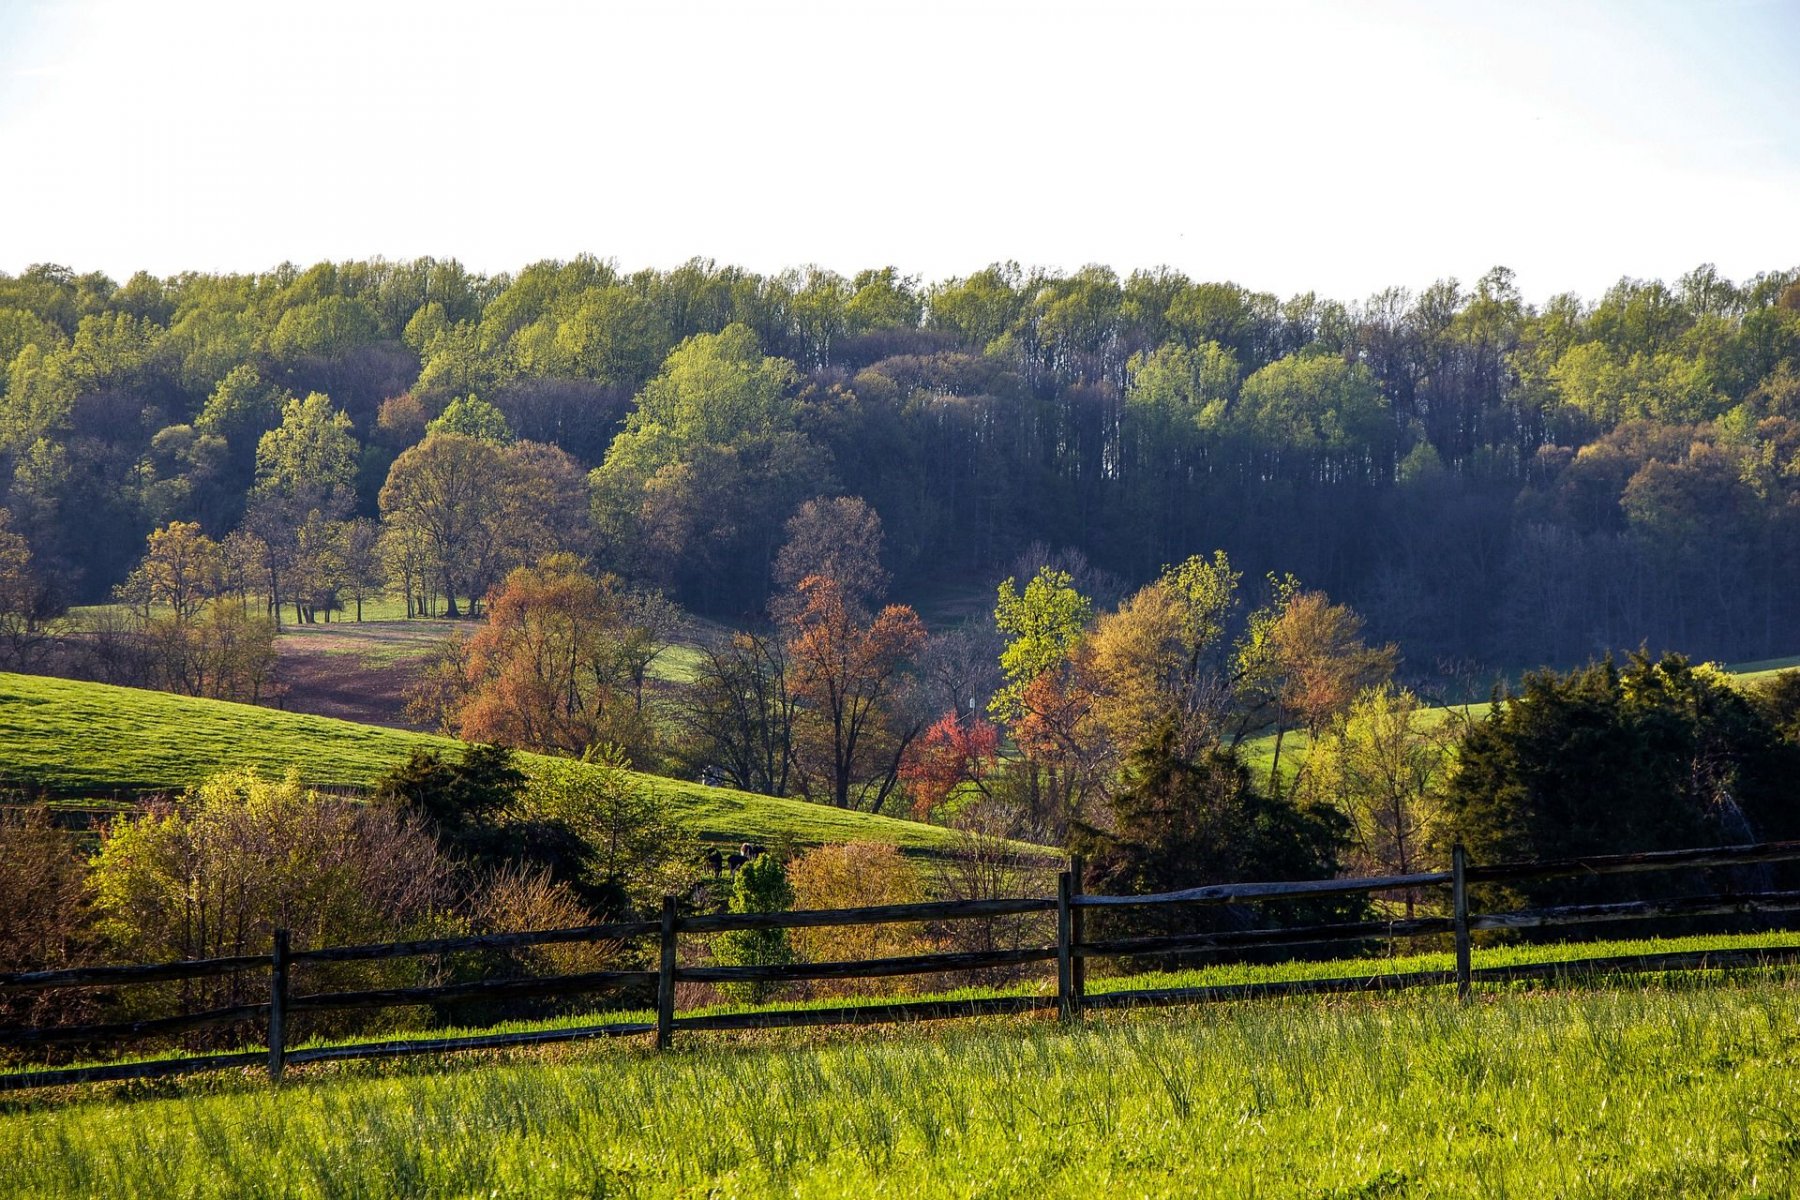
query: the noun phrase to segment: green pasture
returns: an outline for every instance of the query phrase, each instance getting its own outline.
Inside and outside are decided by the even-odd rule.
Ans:
[[[1085,992],[1091,996],[1132,990],[1267,985],[1326,979],[1351,979],[1454,970],[1454,953],[1440,936],[1410,939],[1420,945],[1398,944],[1386,951],[1354,957],[1272,962],[1224,962],[1167,970],[1131,971],[1120,961],[1092,960]],[[1791,948],[1800,943],[1800,936],[1787,931],[1654,937],[1535,944],[1510,942],[1476,946],[1472,965],[1478,969],[1570,962],[1584,959],[1681,953]],[[1032,996],[1047,998],[1055,995],[1055,964],[1045,964],[1034,976],[1006,985],[932,985],[928,979],[889,978],[877,992],[859,996],[808,995],[807,985],[795,984],[765,1002],[703,1001],[680,1008],[678,1016],[688,1016],[881,1004],[896,1000],[953,1001]],[[474,1036],[560,1030],[602,1023],[652,1023],[657,1018],[651,1009],[617,1008],[576,1009],[563,1016],[509,1020],[487,1025],[421,1025],[422,1009],[395,1009],[377,1031],[330,1037],[299,1036],[290,1049],[344,1046],[396,1037],[443,1040]],[[185,1057],[183,1052],[166,1048],[62,1063],[57,1066],[112,1064]],[[1662,972],[1642,978],[1681,983],[1710,978],[1704,971]],[[1481,983],[1483,991],[1541,989],[1540,982],[1525,980],[1507,984]],[[1758,968],[1771,976],[1800,975],[1800,967]],[[23,1062],[7,1069],[30,1071],[38,1068]],[[681,1033],[682,1040],[713,1035]]]
[[[8,1101],[0,1111],[0,1193],[18,1197],[766,1197],[1309,1197],[1780,1197],[1800,1191],[1800,989],[1780,974],[1717,981],[1493,992],[1466,1006],[1442,992],[1249,1002],[1091,1017],[1076,1028],[1045,1019],[993,1019],[904,1028],[687,1038],[666,1055],[623,1044],[298,1070],[277,1090],[251,1073]]]
[[[61,797],[111,797],[177,791],[221,769],[251,767],[274,776],[294,768],[309,785],[361,789],[419,747],[460,754],[461,743],[441,737],[259,707],[45,677],[0,673],[0,787]],[[890,842],[915,853],[942,850],[954,845],[955,833],[937,826],[841,810],[797,800],[772,798],[644,774],[638,778],[661,794],[696,834],[713,841],[817,844],[855,840]]]
[[[1742,682],[1751,683],[1763,681],[1783,671],[1800,668],[1800,657],[1790,657],[1730,665],[1726,669]]]

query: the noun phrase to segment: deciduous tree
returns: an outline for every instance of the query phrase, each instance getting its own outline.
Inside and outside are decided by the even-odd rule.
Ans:
[[[857,787],[873,779],[879,780],[872,800],[878,808],[897,775],[899,756],[917,729],[889,733],[885,707],[895,695],[902,669],[924,642],[925,628],[911,607],[890,604],[865,625],[846,601],[841,587],[828,577],[810,576],[799,583],[800,604],[788,627],[788,652],[795,695],[801,700],[807,725],[820,749],[820,770],[830,802],[840,808],[851,807]]]

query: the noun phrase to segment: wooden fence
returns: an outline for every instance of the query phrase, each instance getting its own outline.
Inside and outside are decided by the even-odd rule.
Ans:
[[[59,988],[109,987],[266,972],[268,1001],[113,1024],[0,1028],[0,1046],[98,1045],[254,1022],[267,1028],[267,1049],[0,1074],[0,1090],[143,1078],[261,1064],[278,1081],[286,1065],[651,1034],[658,1049],[669,1048],[675,1032],[886,1022],[1056,1010],[1071,1021],[1087,1009],[1199,1003],[1243,998],[1455,985],[1465,1000],[1475,983],[1593,974],[1745,967],[1800,960],[1800,947],[1669,953],[1480,968],[1472,964],[1472,933],[1706,916],[1800,912],[1800,891],[1748,892],[1726,890],[1684,897],[1470,914],[1468,885],[1662,871],[1731,868],[1800,860],[1800,841],[1535,862],[1471,865],[1458,845],[1450,871],[1387,877],[1218,885],[1150,895],[1083,895],[1079,858],[1060,875],[1057,897],[932,902],[834,910],[681,916],[674,897],[665,898],[659,919],[551,930],[293,950],[286,929],[275,932],[270,954],[141,965],[89,967],[0,975],[0,994]],[[1455,969],[1221,986],[1086,991],[1086,964],[1090,959],[1205,951],[1236,951],[1452,934]],[[752,966],[679,966],[680,936],[738,931],[977,920],[1054,913],[1056,944],[979,952],[937,953],[859,961]],[[655,1022],[594,1023],[528,1032],[379,1041],[288,1050],[290,1015],[355,1008],[387,1008],[482,999],[577,995],[655,984]],[[290,975],[298,964],[363,962],[576,943],[621,942],[656,936],[658,969],[471,981],[442,985],[291,994]],[[772,983],[942,974],[1055,962],[1055,995],[1014,995],[958,1000],[929,999],[679,1016],[675,1004],[677,982]],[[1089,911],[1309,899],[1448,887],[1452,915],[1156,936],[1089,939],[1084,928]]]

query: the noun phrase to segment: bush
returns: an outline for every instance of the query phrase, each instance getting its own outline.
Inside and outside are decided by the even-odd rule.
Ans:
[[[614,761],[543,760],[533,764],[517,813],[531,830],[556,827],[569,831],[581,857],[579,879],[586,899],[608,918],[657,912],[662,896],[683,894],[692,886],[699,861],[697,845],[689,831],[671,816],[662,796]],[[525,857],[532,858],[536,839],[525,839],[520,849]]]
[[[1496,701],[1486,718],[1472,725],[1462,744],[1447,796],[1452,836],[1465,842],[1476,862],[1625,853],[1791,838],[1800,833],[1800,811],[1793,805],[1793,782],[1800,777],[1800,748],[1781,734],[1784,687],[1771,689],[1754,699],[1741,693],[1720,670],[1670,655],[1656,662],[1639,653],[1621,670],[1611,660],[1562,675],[1544,671],[1527,676],[1519,693]],[[1515,890],[1532,904],[1553,904],[1665,895],[1705,882],[1688,872],[1615,879],[1536,881]],[[1739,880],[1755,889],[1768,886],[1767,870]],[[1512,898],[1487,894],[1482,903]]]
[[[797,909],[834,909],[920,902],[926,897],[919,875],[893,845],[861,842],[823,846],[807,851],[787,869]],[[910,923],[804,928],[792,931],[792,946],[802,961],[837,962],[922,954],[932,948],[922,925]],[[868,994],[909,989],[905,978],[834,981],[817,986],[819,994]]]
[[[932,861],[932,893],[943,900],[979,901],[1055,895],[1060,862],[1040,854],[1025,854],[995,831],[1006,826],[998,813],[984,821],[979,811],[969,814],[955,850]],[[1028,913],[986,918],[946,921],[934,932],[945,950],[963,953],[984,953],[1050,944],[1056,937],[1054,914]],[[999,984],[1042,972],[1038,965],[1024,965],[961,973],[960,984]]]
[[[594,916],[572,889],[553,880],[545,870],[519,867],[503,870],[484,879],[469,900],[470,923],[475,933],[494,934],[573,928],[597,923]],[[511,973],[549,975],[583,973],[602,970],[620,954],[621,944],[617,942],[579,942],[531,946],[507,952]]]
[[[74,835],[56,826],[43,805],[0,810],[0,974],[57,968],[82,963],[89,950],[89,927],[84,894],[84,867]],[[0,1023],[31,1024],[77,1020],[92,1009],[92,994],[84,989],[67,992],[0,993]]]
[[[105,831],[89,877],[98,932],[109,953],[120,961],[144,962],[268,953],[276,928],[290,929],[295,948],[401,939],[442,930],[453,895],[451,869],[427,829],[403,813],[321,795],[303,788],[294,773],[277,782],[246,771],[218,774],[184,793],[179,802],[155,804],[140,817],[117,820]],[[141,990],[143,1003],[177,1001],[185,1007],[241,1003],[265,997],[266,978],[253,975],[214,977]],[[338,977],[321,969],[312,981]]]
[[[1071,849],[1088,857],[1088,890],[1117,895],[1158,893],[1220,883],[1327,879],[1339,874],[1339,857],[1347,841],[1348,822],[1334,810],[1261,795],[1251,785],[1247,770],[1229,750],[1217,746],[1191,758],[1181,752],[1174,727],[1167,726],[1129,756],[1124,785],[1107,800],[1108,829],[1078,823],[1072,833]],[[1261,909],[1248,906],[1193,906],[1094,914],[1095,935],[1189,933],[1221,928],[1306,924],[1359,917],[1366,908],[1362,899],[1331,898],[1311,901],[1284,901]]]
[[[794,906],[794,893],[781,862],[773,855],[766,854],[742,866],[738,873],[728,909],[735,913],[786,912]],[[742,966],[786,965],[796,961],[787,930],[778,928],[730,931],[716,935],[712,947],[714,959],[721,965]],[[720,985],[720,990],[734,999],[754,1003],[766,1000],[780,989],[780,984],[761,981]]]

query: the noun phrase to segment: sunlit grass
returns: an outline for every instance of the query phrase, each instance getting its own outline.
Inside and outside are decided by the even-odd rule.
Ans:
[[[27,1101],[0,1113],[0,1193],[28,1197],[795,1196],[799,1197],[1396,1196],[1792,1196],[1800,1181],[1800,993],[1785,979],[1688,987],[1628,987],[1494,994],[1466,1007],[1443,993],[1244,1003],[1091,1018],[1077,1029],[1041,1019],[986,1020],[906,1029],[687,1038],[668,1055],[615,1044],[466,1059],[454,1068],[416,1060],[299,1070],[278,1090],[248,1074],[110,1091],[104,1099]]]
[[[1404,948],[1357,957],[1261,963],[1228,962],[1170,970],[1134,970],[1126,963],[1093,959],[1086,990],[1090,996],[1134,990],[1265,985],[1320,979],[1361,978],[1453,970],[1455,957],[1449,948]],[[1783,931],[1547,943],[1507,943],[1477,946],[1472,963],[1477,969],[1569,962],[1585,959],[1676,953],[1800,947],[1800,935]],[[779,1010],[874,1005],[900,1000],[963,1001],[1004,997],[1055,996],[1054,965],[1046,964],[1037,975],[1004,985],[935,986],[895,979],[884,994],[860,996],[807,996],[805,985],[792,986],[787,993],[760,1004],[727,1001],[684,1003],[678,1017]],[[431,1026],[407,1022],[403,1012],[385,1032],[326,1037],[300,1035],[289,1045],[292,1050],[343,1046],[397,1039],[448,1040],[473,1036],[563,1030],[602,1024],[653,1023],[653,1009],[608,1007],[571,1011],[562,1016],[507,1021],[483,1025],[454,1024]],[[162,1050],[60,1063],[57,1067],[127,1063],[183,1056],[177,1051]],[[1656,972],[1659,978],[1710,978],[1706,971]],[[1774,976],[1800,975],[1800,967],[1757,968]],[[1412,941],[1444,943],[1442,937]],[[20,1063],[13,1070],[40,1069]]]
[[[277,777],[292,767],[313,786],[362,788],[403,760],[415,747],[459,755],[463,745],[453,739],[260,707],[45,677],[0,673],[0,787],[67,797],[106,797],[176,791],[222,769],[253,767]],[[797,800],[768,797],[643,774],[639,780],[662,795],[681,821],[703,838],[716,841],[815,844],[856,840],[888,842],[917,853],[953,846],[957,835],[941,827],[848,811]]]

